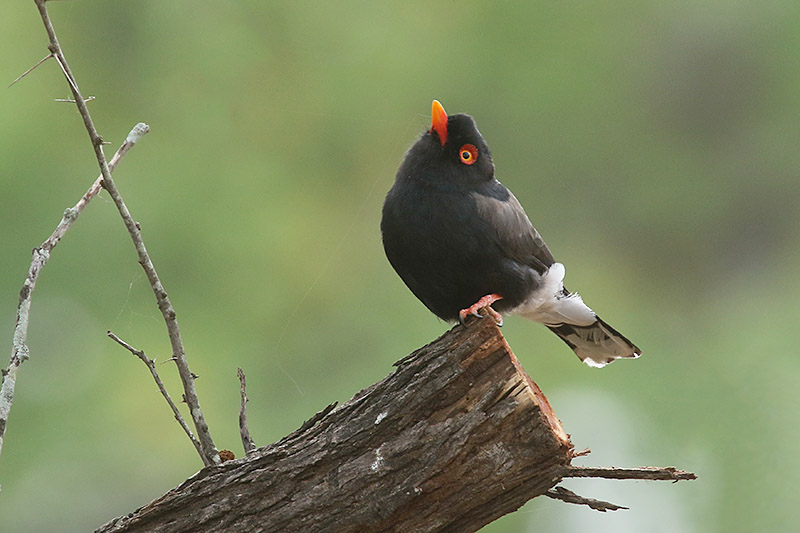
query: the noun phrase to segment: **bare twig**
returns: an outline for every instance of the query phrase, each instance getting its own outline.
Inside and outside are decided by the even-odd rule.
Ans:
[[[621,510],[626,510],[630,508],[599,500],[583,497],[563,487],[559,486],[546,492],[545,495],[551,498],[563,501],[567,503],[586,505],[593,509],[601,512]]]
[[[41,271],[50,257],[52,251],[86,206],[101,190],[102,175],[100,176],[74,206],[65,210],[63,217],[51,235],[38,247],[33,249],[33,259],[27,276],[21,289],[12,344],[12,353],[8,367],[2,370],[2,387],[0,387],[0,452],[2,452],[4,433],[14,396],[17,372],[20,365],[29,358],[29,349],[27,345],[27,335],[32,294]],[[133,128],[108,165],[109,171],[113,171],[119,162],[143,135],[149,132],[149,127],[143,123],[139,123]]]
[[[202,448],[200,443],[195,437],[179,411],[176,405],[170,396],[158,374],[155,367],[155,361],[147,357],[144,352],[133,347],[121,339],[110,330],[106,333],[110,338],[119,344],[141,360],[147,366],[161,393],[169,405],[176,419],[194,445],[198,452],[202,457]]]
[[[219,463],[220,459],[201,409],[194,384],[195,375],[190,370],[183,345],[175,311],[170,301],[144,244],[139,226],[133,219],[118,190],[109,170],[103,150],[103,140],[96,130],[82,94],[65,58],[57,38],[46,8],[46,0],[35,0],[50,41],[48,48],[58,62],[68,81],[76,104],[92,143],[103,178],[103,186],[108,192],[117,207],[137,251],[139,261],[147,276],[166,324],[173,353],[184,390],[184,398],[189,408],[202,449],[201,458],[206,466]]]
[[[584,477],[614,479],[662,480],[675,482],[683,480],[693,480],[697,479],[696,474],[678,469],[674,467],[646,467],[636,468],[596,467],[568,466],[561,477]]]
[[[246,378],[242,369],[238,367],[237,373],[240,383],[240,391],[241,401],[239,417],[239,424],[241,439],[245,454],[249,454],[257,448],[250,434],[247,422],[246,409],[246,404],[249,401],[246,394]]]

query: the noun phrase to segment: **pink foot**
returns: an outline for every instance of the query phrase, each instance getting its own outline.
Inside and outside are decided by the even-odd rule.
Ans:
[[[503,326],[503,320],[501,315],[491,307],[491,304],[503,298],[496,294],[490,294],[481,298],[474,304],[468,308],[459,311],[459,319],[463,325],[468,315],[472,315],[482,319],[484,317],[478,311],[485,308],[487,312],[495,321],[498,326]]]

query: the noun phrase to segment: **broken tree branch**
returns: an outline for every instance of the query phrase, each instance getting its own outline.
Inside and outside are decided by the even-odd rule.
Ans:
[[[600,500],[583,497],[563,487],[559,486],[547,491],[545,495],[551,498],[574,504],[586,505],[593,509],[601,512],[621,510],[626,510],[629,508]]]
[[[246,405],[249,400],[246,393],[246,378],[242,369],[238,367],[237,373],[240,383],[240,392],[241,400],[239,418],[239,424],[241,440],[245,454],[249,454],[255,450],[256,446],[249,432],[249,427],[247,422]]]
[[[302,532],[423,531],[471,532],[516,509],[535,496],[545,495],[609,510],[620,506],[575,496],[554,487],[573,472],[587,472],[569,465],[574,456],[572,444],[541,390],[525,373],[490,316],[467,327],[456,326],[443,336],[398,362],[392,375],[362,391],[340,407],[329,406],[285,439],[215,468],[205,468],[179,486],[136,511],[105,524],[97,532],[260,531]]]
[[[144,351],[135,348],[110,331],[106,333],[110,338],[119,344],[141,360],[147,366],[161,393],[170,407],[174,416],[198,452],[202,457],[202,449],[201,445],[194,435],[169,394],[165,386],[159,376],[155,367],[155,361],[147,356]]]
[[[103,178],[102,185],[109,193],[121,216],[136,249],[139,261],[147,276],[166,325],[175,361],[184,390],[184,398],[190,411],[201,448],[200,455],[204,465],[219,464],[220,459],[201,409],[194,382],[195,376],[190,370],[175,312],[143,241],[139,224],[134,221],[111,175],[103,150],[103,141],[96,129],[84,99],[59,43],[46,7],[46,0],[34,0],[39,11],[49,38],[49,50],[60,66],[68,82],[76,104],[92,143]]]
[[[26,278],[20,291],[15,327],[12,339],[12,352],[8,367],[2,371],[2,385],[0,389],[0,453],[1,453],[7,422],[14,397],[18,368],[29,356],[27,337],[30,310],[33,292],[40,273],[49,259],[52,251],[91,200],[100,192],[103,178],[102,174],[73,207],[66,209],[61,220],[51,235],[38,247],[33,249],[33,259]],[[149,128],[144,122],[135,125],[108,165],[109,172],[113,171],[121,160],[143,135],[148,134]]]
[[[652,467],[630,468],[570,466],[563,475],[563,477],[577,477],[615,479],[619,480],[626,479],[651,480],[657,480],[670,481],[693,480],[698,479],[694,473],[688,472],[672,467]]]
[[[666,467],[662,468],[654,467],[626,468],[608,467],[586,467],[570,465],[562,474],[563,478],[574,477],[615,479],[661,480],[677,482],[683,480],[694,480],[698,477],[693,473],[680,470],[674,467]],[[563,487],[559,486],[548,491],[545,495],[551,498],[560,500],[569,503],[586,505],[595,510],[603,512],[621,510],[627,510],[628,508],[604,501],[583,497]],[[582,452],[574,453],[573,458],[589,454],[589,449]]]

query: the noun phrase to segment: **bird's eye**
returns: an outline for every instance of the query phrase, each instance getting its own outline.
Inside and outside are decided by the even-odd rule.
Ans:
[[[474,145],[470,144],[465,144],[460,148],[459,152],[459,156],[462,163],[469,165],[471,165],[475,163],[478,157],[478,150]]]

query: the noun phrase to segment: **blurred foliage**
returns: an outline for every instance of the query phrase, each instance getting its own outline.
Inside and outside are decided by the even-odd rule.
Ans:
[[[237,365],[248,373],[251,430],[259,445],[278,440],[332,400],[343,401],[391,371],[393,362],[446,329],[407,291],[383,257],[378,228],[382,198],[406,149],[428,125],[430,100],[439,98],[450,113],[470,112],[492,148],[499,178],[515,192],[559,259],[568,266],[568,285],[645,350],[643,358],[596,371],[582,366],[561,342],[541,327],[511,318],[503,331],[530,373],[545,390],[578,448],[593,447],[586,464],[629,466],[671,464],[698,472],[700,481],[671,486],[627,482],[565,483],[586,495],[633,507],[630,511],[602,514],[541,498],[488,527],[486,531],[788,531],[798,523],[793,484],[800,476],[794,445],[800,438],[800,357],[790,334],[800,312],[800,178],[797,123],[800,112],[800,4],[791,0],[704,2],[471,2],[186,2],[81,0],[48,4],[57,32],[84,94],[98,97],[89,106],[111,154],[136,122],[146,121],[153,129],[114,174],[177,309],[205,411],[219,447],[239,450]],[[35,290],[30,331],[31,360],[23,366],[0,464],[2,531],[84,531],[148,502],[192,474],[201,463],[160,398],[143,364],[104,337],[108,328],[162,362],[170,352],[164,327],[121,221],[107,197],[96,198],[55,251]],[[10,349],[16,302],[33,246],[40,244],[98,174],[91,147],[73,105],[52,102],[69,94],[56,63],[48,62],[0,96],[0,343]],[[46,54],[46,37],[33,2],[5,2],[0,8],[0,72],[6,84]],[[171,365],[158,368],[176,396],[178,381]]]

